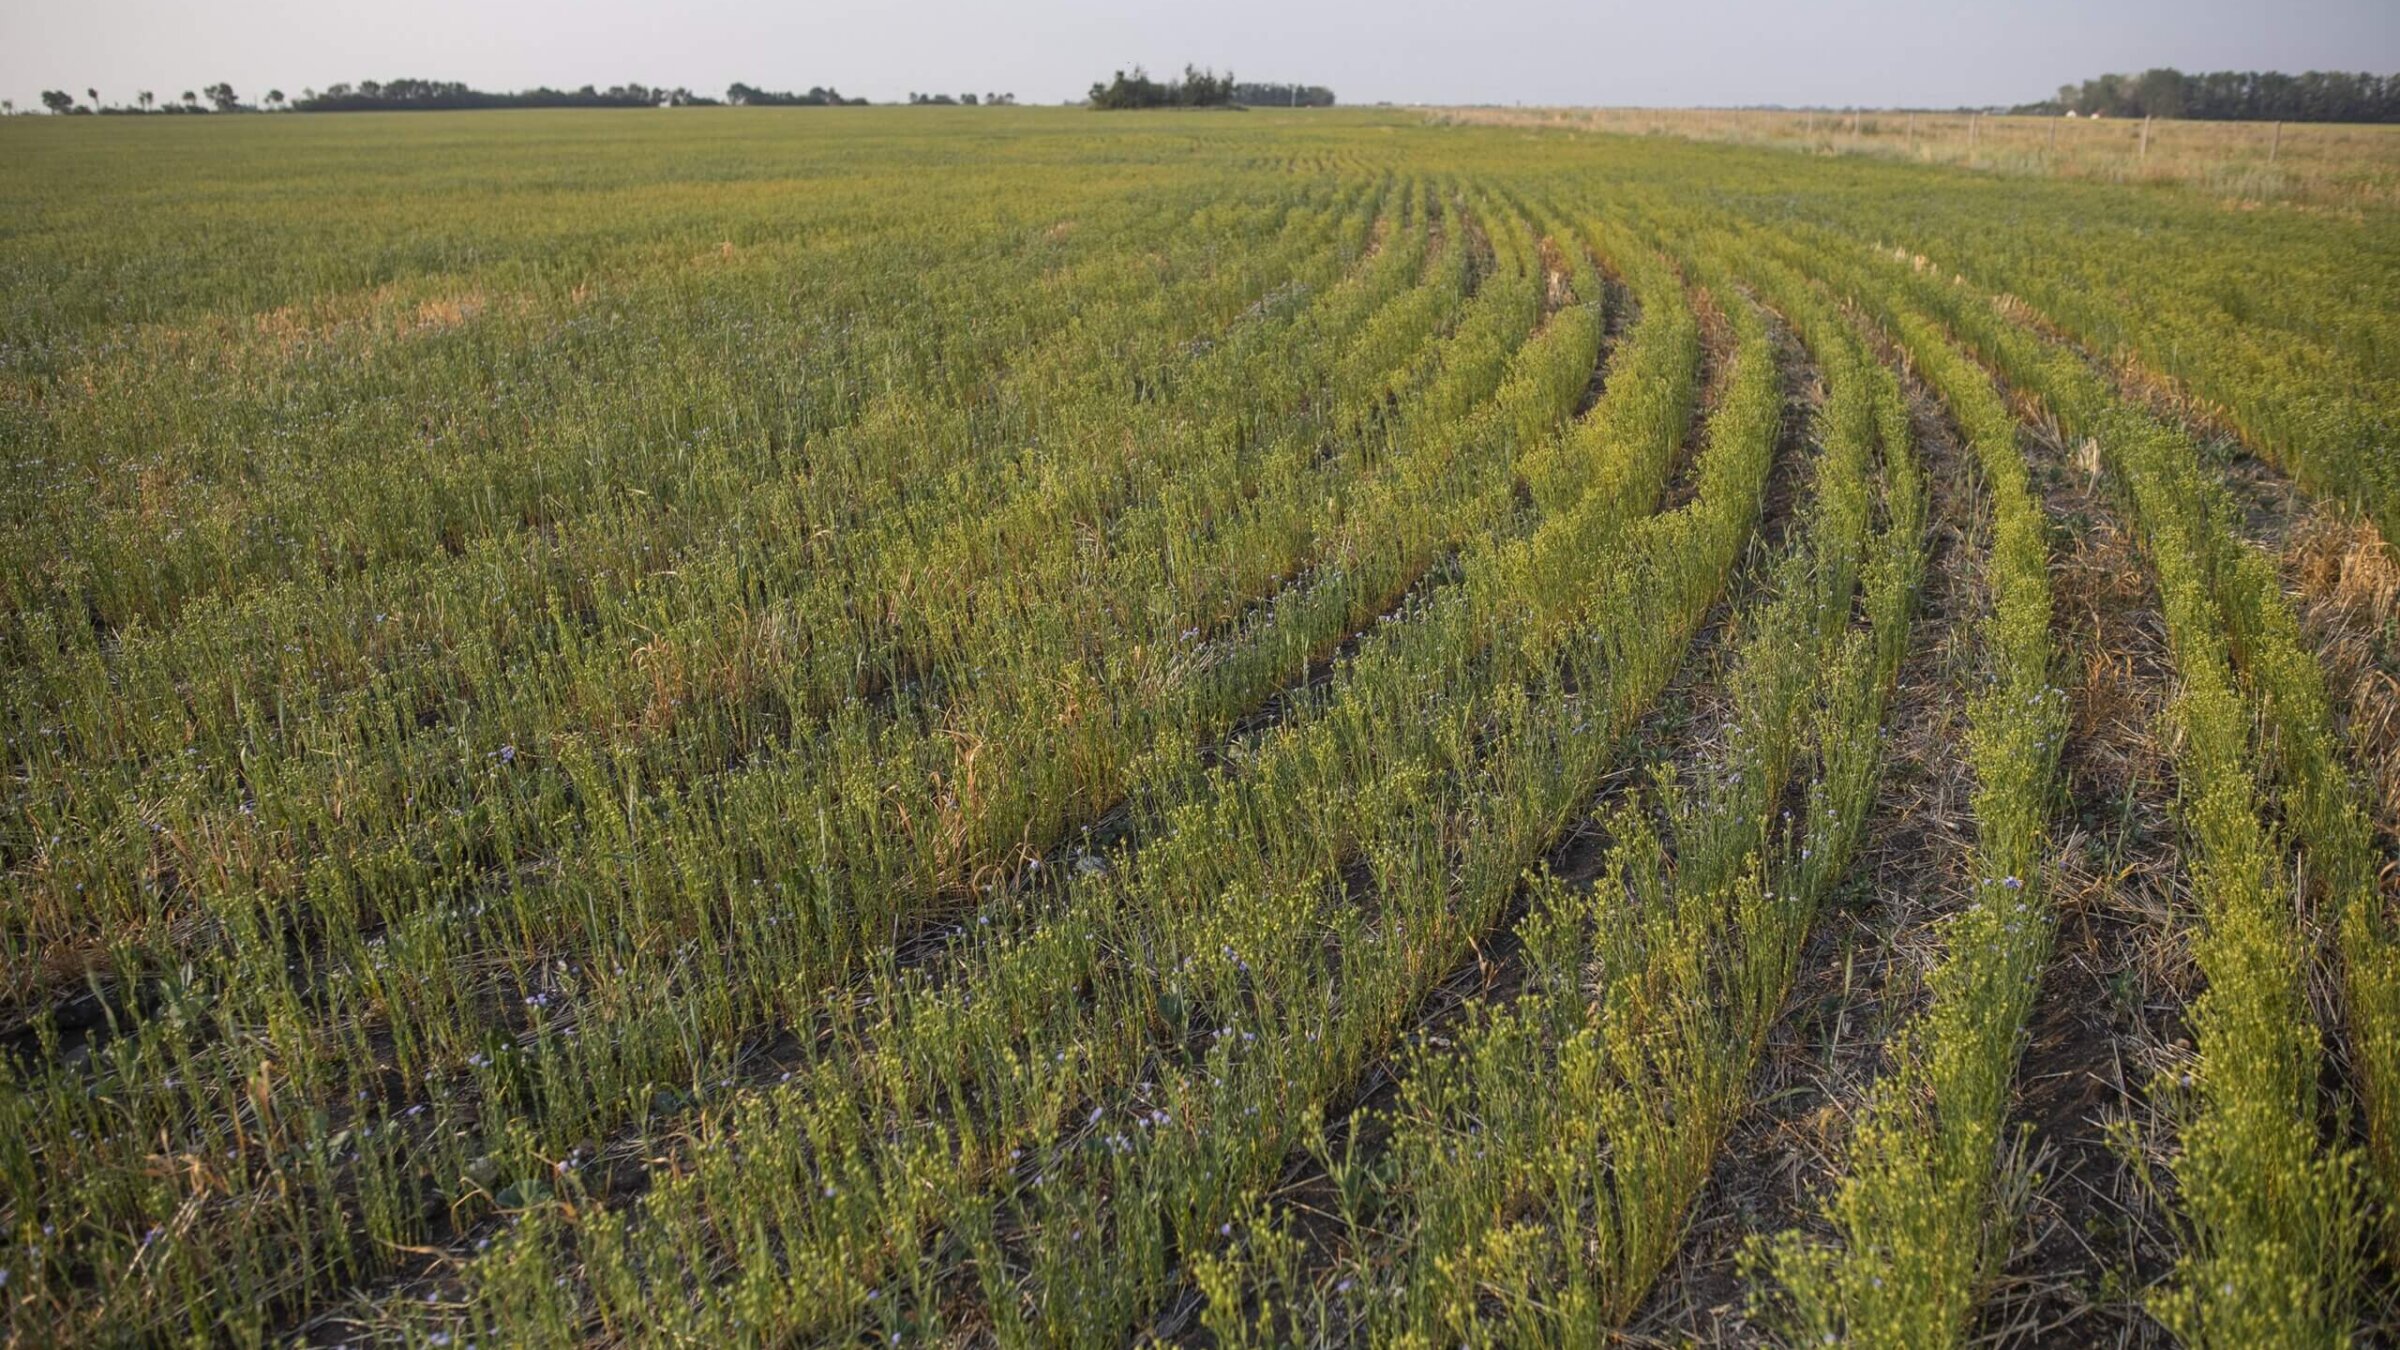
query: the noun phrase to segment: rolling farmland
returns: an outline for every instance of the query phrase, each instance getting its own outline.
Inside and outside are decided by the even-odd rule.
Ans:
[[[2400,223],[2387,159],[2270,201],[2226,195],[2241,172],[2147,186],[1370,111],[1176,115],[991,108],[533,112],[0,123],[0,721],[0,1335],[9,1343],[1591,1346],[1606,1343],[2331,1345],[2400,1331]]]

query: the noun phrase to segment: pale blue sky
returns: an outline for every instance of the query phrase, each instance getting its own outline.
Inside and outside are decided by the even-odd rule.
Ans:
[[[2027,101],[2089,74],[2147,67],[2400,71],[2400,0],[2041,0],[2012,4],[1950,0],[1840,0],[1811,4],[1750,0],[1482,0],[1194,0],[1168,5],[1115,0],[935,0],[887,4],[834,0],[0,0],[0,94],[35,107],[41,88],[97,89],[111,103],[150,88],[164,99],[224,79],[245,96],[401,75],[455,79],[490,88],[638,81],[718,93],[733,79],[776,88],[825,83],[884,102],[912,91],[1012,90],[1029,103],[1068,99],[1114,68],[1144,62],[1156,73],[1192,60],[1258,78],[1331,84],[1345,101],[1702,105],[1765,103],[1947,106]]]

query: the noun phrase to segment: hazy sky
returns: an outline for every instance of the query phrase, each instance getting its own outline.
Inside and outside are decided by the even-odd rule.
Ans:
[[[2148,67],[2400,71],[2400,0],[2029,0],[1841,0],[1811,4],[1756,0],[1189,0],[1169,5],[1126,0],[934,0],[887,4],[834,0],[0,0],[0,95],[36,107],[41,88],[97,89],[112,104],[148,88],[164,99],[225,79],[244,97],[401,75],[462,80],[486,89],[633,81],[718,93],[734,79],[774,88],[828,84],[884,102],[912,91],[1013,91],[1028,103],[1069,99],[1115,68],[1144,62],[1157,73],[1190,61],[1258,78],[1330,84],[1345,102],[1664,104],[1958,105],[2029,101],[2084,75]]]

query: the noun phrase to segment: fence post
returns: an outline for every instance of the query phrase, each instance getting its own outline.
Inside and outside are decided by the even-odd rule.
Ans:
[[[2141,127],[2138,158],[2142,161],[2146,162],[2148,144],[2150,140],[2151,124],[2151,117],[2145,113]]]
[[[2281,121],[2277,120],[2273,125],[2268,164],[2273,165],[2276,161],[2279,152],[2281,133]]]

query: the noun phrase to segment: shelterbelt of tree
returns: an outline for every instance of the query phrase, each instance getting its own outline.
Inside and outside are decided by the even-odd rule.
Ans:
[[[858,109],[830,118],[733,109],[0,124],[0,1338],[9,1344],[848,1345],[2344,1344],[2400,1333],[2400,560],[2400,218],[2379,205],[2304,205],[1655,138],[1441,125],[1402,113]]]

